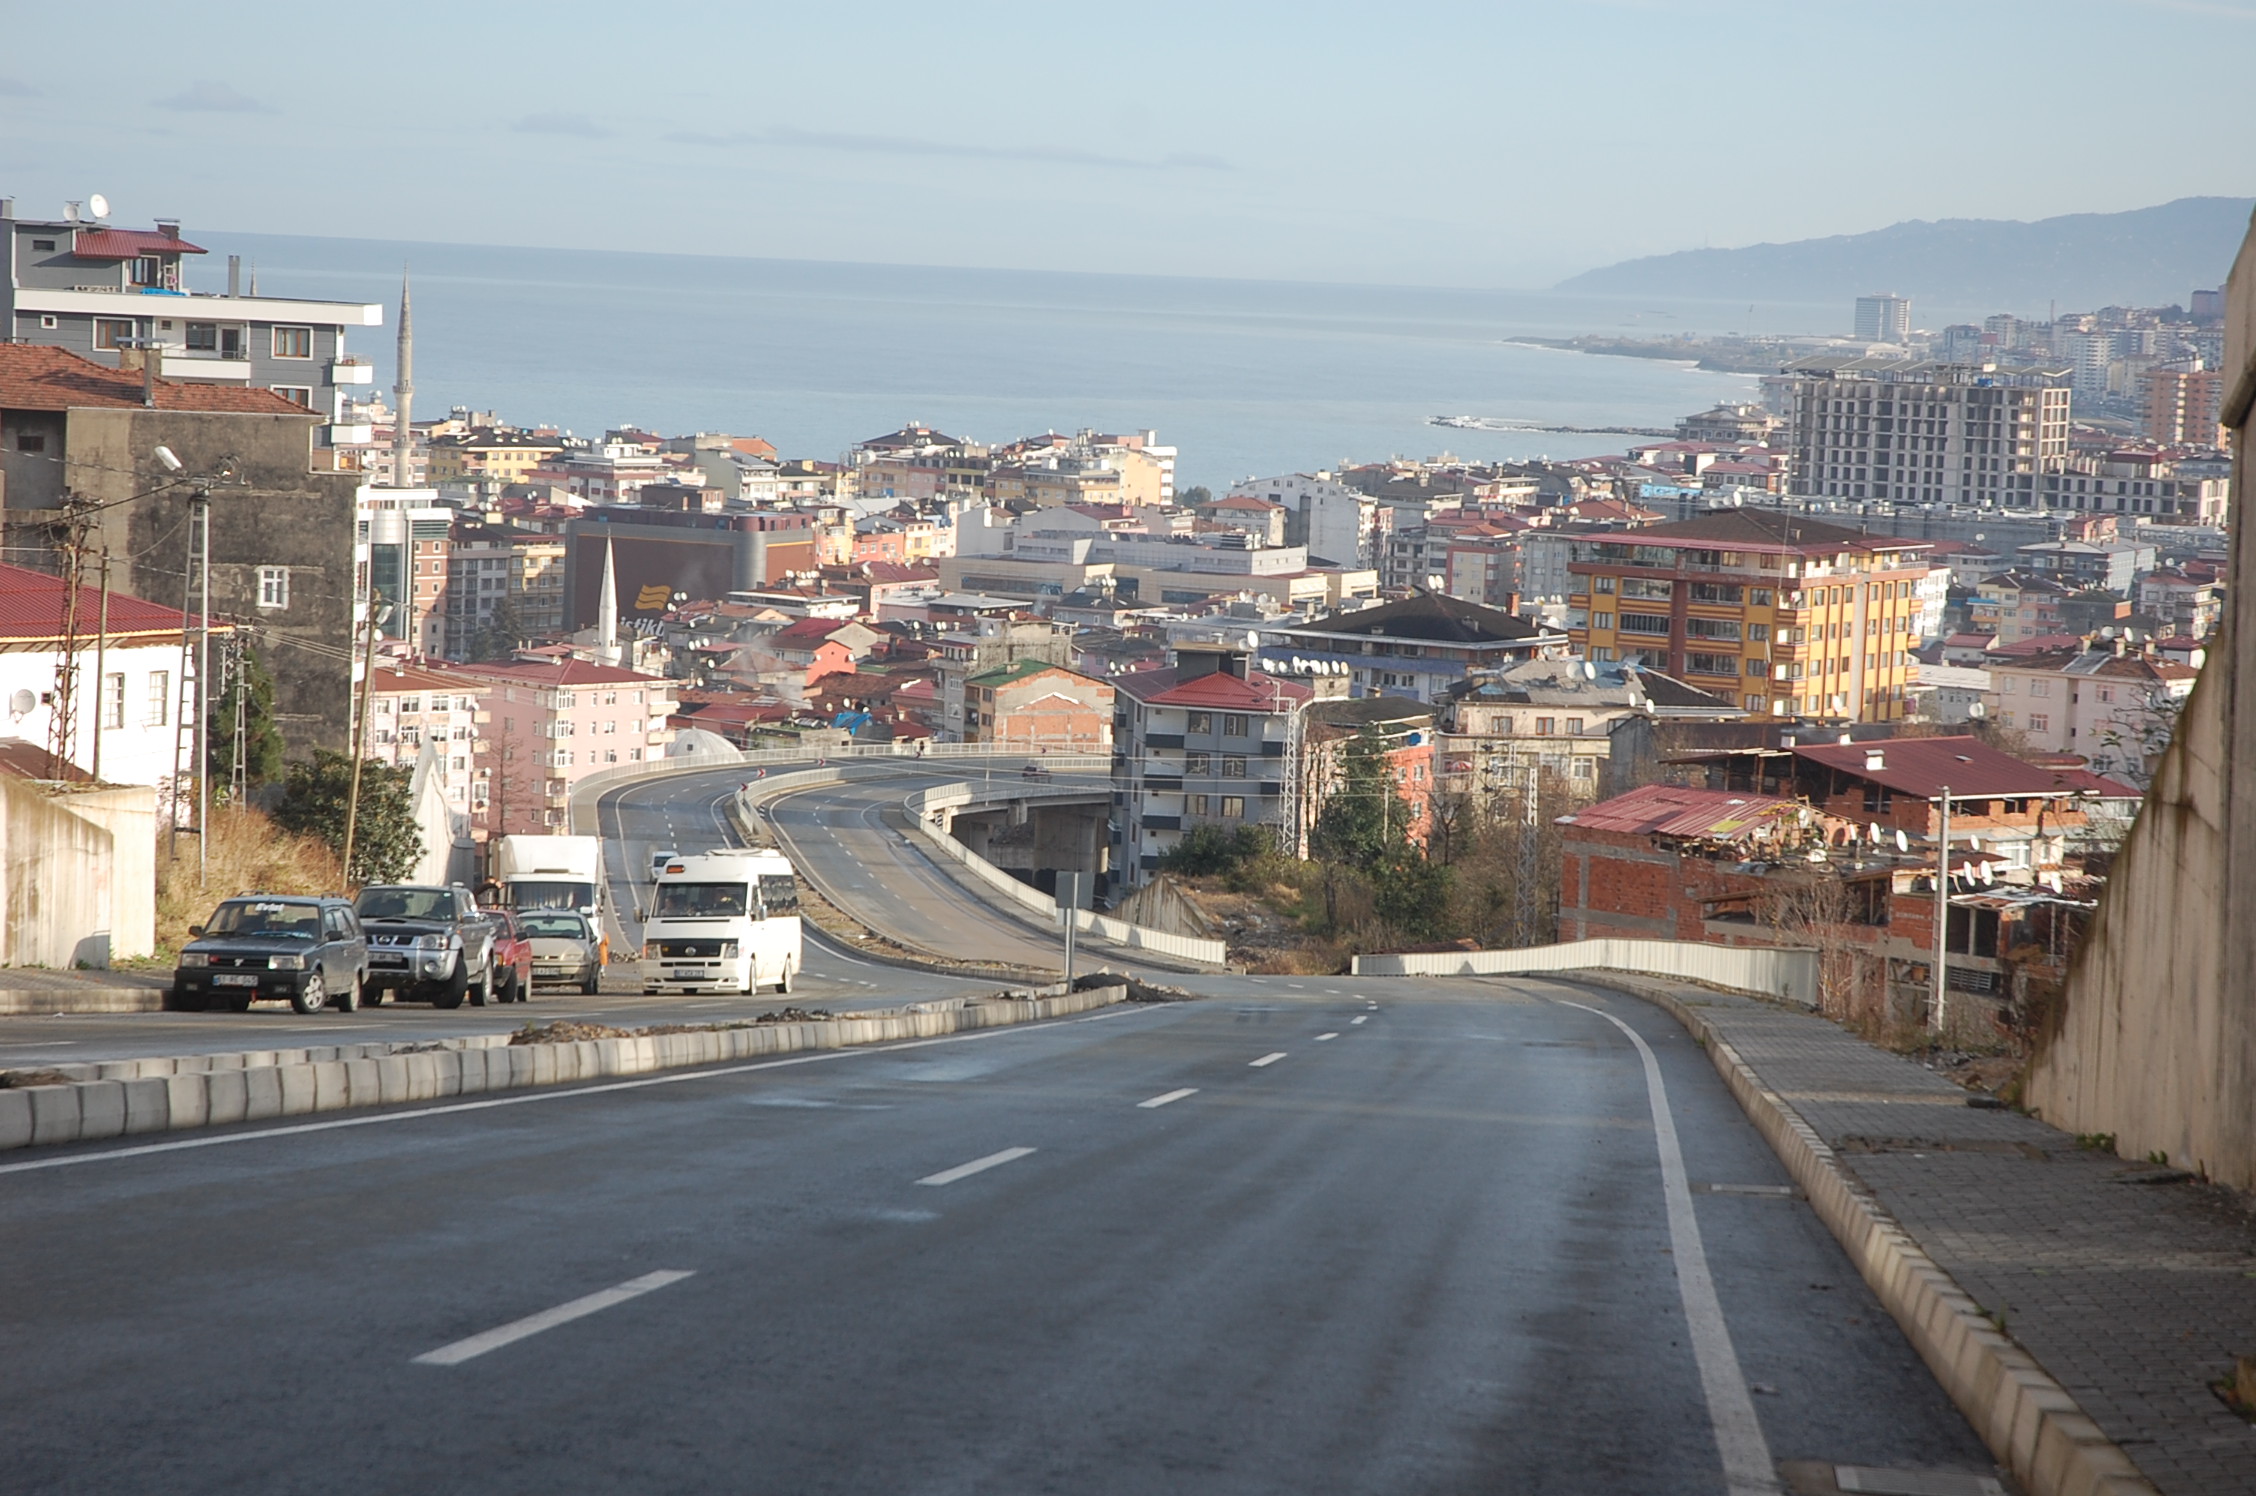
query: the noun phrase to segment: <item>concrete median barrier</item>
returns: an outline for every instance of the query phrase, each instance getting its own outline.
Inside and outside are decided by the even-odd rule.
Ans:
[[[952,1000],[905,1009],[670,1033],[515,1044],[496,1034],[442,1044],[360,1044],[47,1067],[67,1077],[62,1083],[0,1088],[0,1151],[252,1122],[702,1066],[780,1054],[895,1043],[1070,1016],[1126,1001],[1128,988],[1123,983],[1038,995]]]

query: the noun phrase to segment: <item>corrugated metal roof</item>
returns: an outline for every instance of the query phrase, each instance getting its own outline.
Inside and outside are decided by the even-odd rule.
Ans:
[[[1884,740],[1796,747],[1797,756],[1900,793],[1935,799],[1947,785],[1953,798],[1988,796],[2016,797],[2066,794],[2053,773],[1990,747],[1971,736]],[[1880,761],[1878,768],[1869,765],[1875,755]]]
[[[0,562],[0,639],[15,641],[59,641],[63,632],[66,588],[60,577]],[[108,635],[114,642],[122,636],[178,635],[187,616],[177,610],[114,590],[108,595]],[[90,646],[103,618],[102,597],[97,587],[83,586],[79,590],[77,633]]]
[[[1798,818],[1801,808],[1794,802],[1774,797],[1667,785],[1647,785],[1578,811],[1563,823],[1587,830],[1701,839],[1735,839],[1763,825],[1787,818]]]

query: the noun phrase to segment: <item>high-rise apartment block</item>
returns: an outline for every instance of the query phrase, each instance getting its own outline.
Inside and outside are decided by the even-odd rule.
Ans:
[[[2221,426],[2225,381],[2222,369],[2174,365],[2154,368],[2146,373],[2142,420],[2143,434],[2163,444],[2221,445]]]
[[[1855,306],[1855,336],[1857,340],[1900,345],[1907,341],[1910,331],[1910,303],[1908,299],[1889,294],[1858,297]]]
[[[1793,464],[1789,491],[1796,496],[1999,507],[2034,507],[2045,475],[2062,471],[2067,461],[2071,394],[2065,375],[2055,370],[2012,370],[1903,360],[1818,357],[1788,366],[1795,379],[1791,424]]]
[[[1850,721],[1891,721],[1904,716],[1928,568],[1925,543],[1879,536],[1765,510],[1728,508],[1675,524],[1586,536],[1573,543],[1572,642],[1592,663],[1631,662],[1664,672],[1708,692],[1735,695],[1749,716],[1801,716]]]

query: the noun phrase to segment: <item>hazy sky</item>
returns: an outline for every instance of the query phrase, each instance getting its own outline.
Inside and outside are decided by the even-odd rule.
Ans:
[[[1906,218],[2046,216],[2256,190],[2245,150],[2256,0],[1547,0],[1543,3],[1047,3],[643,3],[147,4],[10,6],[0,53],[0,190],[32,214],[102,191],[122,224],[178,215],[190,228],[897,262],[1480,286],[1537,286],[1633,254],[1860,231]]]

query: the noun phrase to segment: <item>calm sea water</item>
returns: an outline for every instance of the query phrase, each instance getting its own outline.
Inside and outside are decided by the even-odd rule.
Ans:
[[[1663,426],[1720,400],[1750,396],[1753,380],[1649,360],[1590,357],[1508,344],[1512,336],[1808,328],[1841,320],[1839,308],[1631,302],[1522,293],[957,269],[199,233],[191,236],[213,252],[190,272],[196,289],[220,289],[228,252],[254,260],[262,293],[386,302],[386,328],[358,333],[352,351],[377,359],[379,384],[390,386],[399,268],[413,265],[418,416],[461,405],[589,434],[631,423],[666,432],[713,430],[765,436],[787,455],[833,458],[854,442],[916,420],[977,440],[998,441],[1046,430],[1154,428],[1181,452],[1178,481],[1217,489],[1240,477],[1446,450],[1477,458],[1584,455],[1621,449],[1622,437],[1442,430],[1427,423],[1436,414],[1469,414],[1565,425]]]

